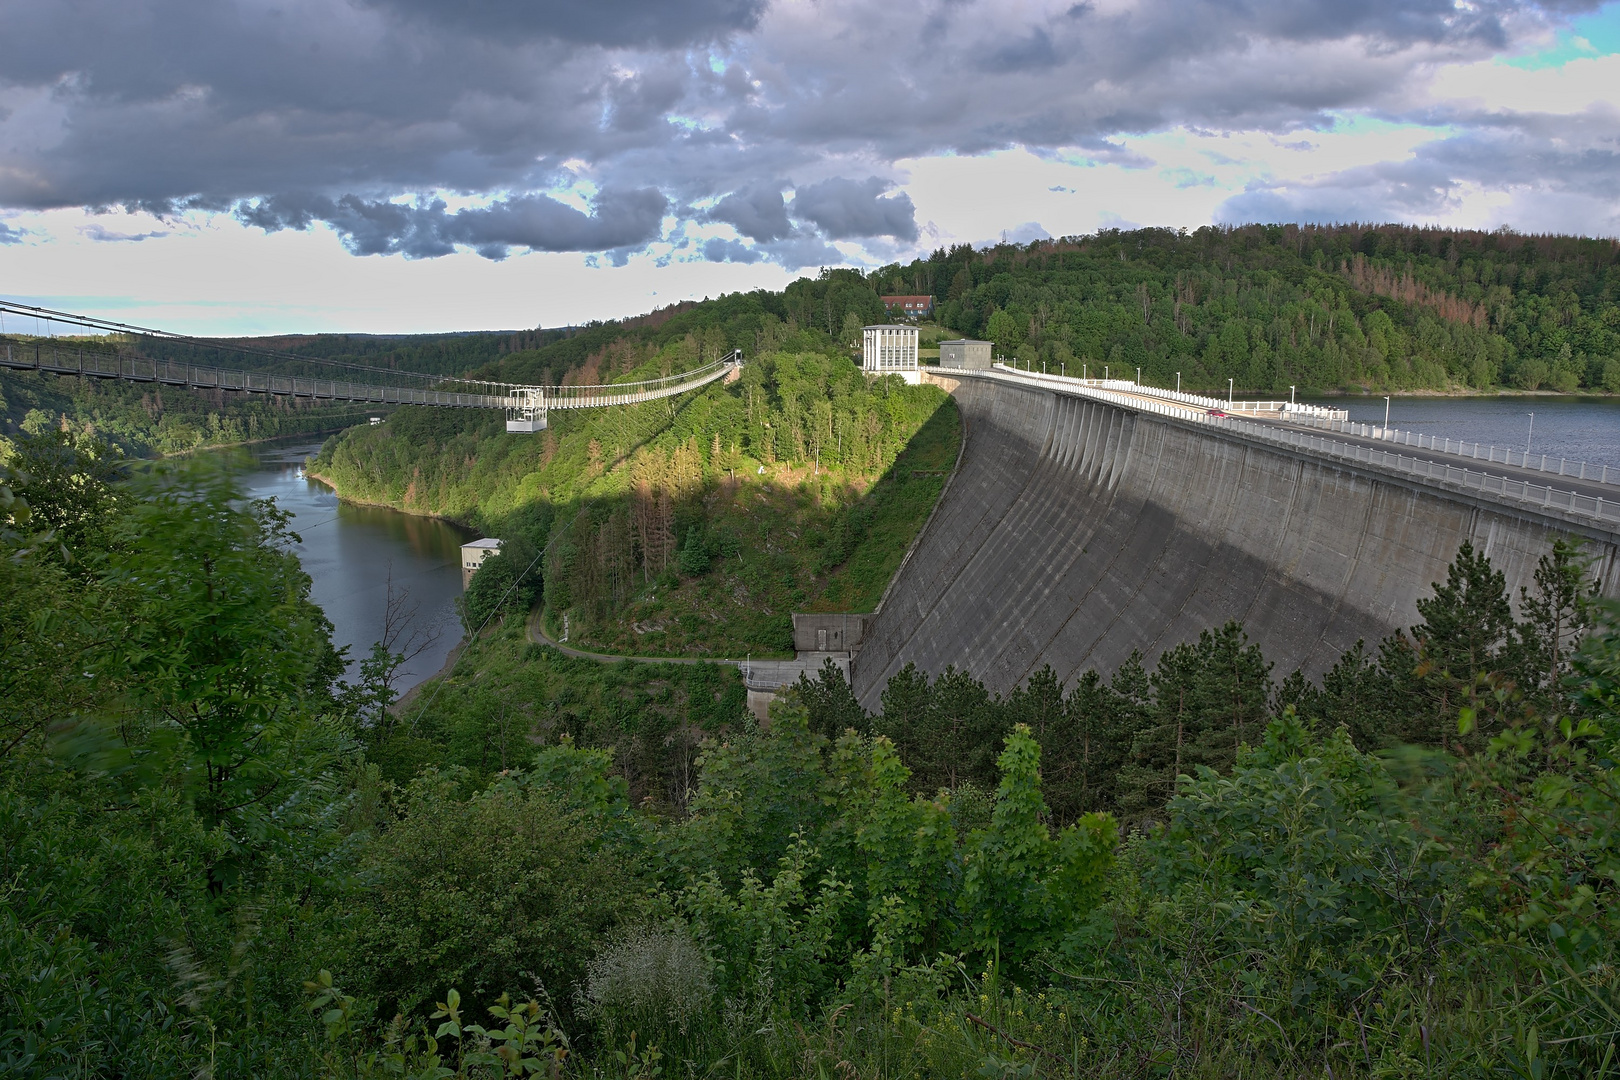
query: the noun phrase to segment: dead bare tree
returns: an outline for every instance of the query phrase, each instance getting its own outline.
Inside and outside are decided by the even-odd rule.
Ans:
[[[443,619],[430,621],[422,619],[419,602],[413,600],[408,588],[395,585],[392,579],[392,564],[390,559],[387,569],[383,626],[380,643],[390,656],[396,658],[397,664],[388,675],[388,686],[391,691],[399,677],[406,673],[406,666],[435,646],[443,634]]]

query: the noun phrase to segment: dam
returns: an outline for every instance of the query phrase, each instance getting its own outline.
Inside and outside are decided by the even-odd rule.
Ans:
[[[1162,404],[1149,394],[1097,393],[1071,387],[1079,381],[997,372],[926,369],[922,377],[955,396],[964,427],[958,468],[878,608],[864,619],[863,639],[851,665],[851,686],[864,707],[875,710],[887,680],[909,662],[934,676],[953,664],[1003,694],[1048,663],[1066,684],[1092,667],[1107,675],[1138,648],[1150,666],[1162,652],[1232,618],[1239,620],[1283,676],[1297,669],[1317,678],[1359,639],[1370,643],[1419,621],[1416,604],[1444,574],[1463,540],[1471,540],[1504,574],[1515,601],[1557,536],[1581,538],[1604,596],[1620,596],[1620,487],[1602,478],[1535,478],[1531,462],[1488,464],[1449,453],[1396,454],[1373,440],[1204,416],[1205,409]]]

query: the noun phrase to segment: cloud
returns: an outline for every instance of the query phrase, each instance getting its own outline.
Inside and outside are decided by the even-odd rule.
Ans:
[[[835,240],[884,237],[915,241],[919,236],[913,202],[907,194],[886,195],[895,185],[879,177],[870,177],[863,181],[835,178],[800,188],[796,191],[791,210],[795,218],[813,223],[828,237]]]
[[[999,242],[1026,245],[1035,241],[1051,239],[1051,234],[1038,222],[1030,221],[1008,230],[1003,230]]]
[[[125,233],[108,229],[98,223],[78,227],[80,233],[95,242],[140,242],[148,239],[165,237],[172,234],[173,230],[163,229],[137,233]]]
[[[0,51],[0,208],[128,207],[165,215],[230,211],[269,230],[329,223],[351,252],[428,258],[466,247],[497,259],[513,250],[610,252],[614,261],[659,240],[664,218],[728,223],[751,245],[713,249],[734,262],[751,250],[785,266],[848,260],[829,240],[872,254],[923,240],[897,161],[1018,147],[1130,169],[1155,165],[1130,142],[1165,131],[1260,132],[1295,141],[1351,113],[1487,133],[1505,123],[1523,127],[1525,184],[1569,185],[1543,170],[1575,164],[1588,199],[1612,198],[1595,168],[1537,136],[1496,98],[1465,112],[1426,93],[1434,75],[1545,39],[1597,0],[1245,0],[1107,0],[1009,5],[991,0],[777,0],[463,0],[274,0],[8,0],[6,34],[30,47]],[[1442,157],[1400,172],[1258,187],[1228,204],[1232,213],[1311,206],[1338,190],[1389,208],[1451,205]],[[1472,160],[1458,143],[1456,166],[1485,185],[1508,183],[1518,164]],[[579,181],[602,193],[588,215],[549,196]],[[1591,133],[1582,136],[1593,166],[1609,160]],[[792,203],[783,201],[784,176],[798,183]],[[488,205],[451,211],[465,197]]]
[[[703,243],[701,250],[704,259],[711,262],[755,263],[766,257],[762,252],[739,241],[721,238],[711,238]]]
[[[327,223],[341,236],[346,247],[356,255],[402,254],[409,258],[428,258],[449,254],[459,246],[470,247],[485,257],[498,260],[507,257],[512,247],[551,252],[573,251],[594,252],[639,248],[659,236],[669,201],[655,188],[627,190],[604,189],[593,201],[594,213],[589,215],[545,195],[519,195],[479,208],[449,212],[444,200],[422,200],[410,205],[349,195],[333,200],[324,196],[279,196],[240,205],[235,212],[242,221],[270,232],[286,229],[305,229],[315,222]]]
[[[497,38],[552,38],[578,43],[601,45],[679,45],[711,39],[755,26],[766,3],[762,0],[617,0],[477,0],[450,4],[439,0],[370,0],[371,6],[439,29]]]
[[[22,243],[27,230],[21,230],[10,226],[4,222],[0,222],[0,245],[10,245]]]
[[[731,224],[744,236],[759,242],[766,242],[785,238],[793,232],[779,184],[741,189],[727,195],[705,214],[707,220]]]
[[[812,230],[800,229],[792,236],[783,240],[763,245],[762,249],[772,261],[791,271],[810,266],[837,266],[846,264],[850,259],[834,245],[829,244]]]
[[[1216,219],[1227,223],[1298,221],[1302,222],[1387,221],[1452,222],[1488,227],[1508,221],[1525,230],[1620,235],[1620,117],[1500,116],[1417,147],[1406,159],[1354,166],[1311,177],[1254,184],[1218,207]]]

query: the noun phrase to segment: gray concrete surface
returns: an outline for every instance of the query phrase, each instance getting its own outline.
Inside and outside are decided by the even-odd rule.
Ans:
[[[1230,618],[1240,619],[1283,676],[1298,667],[1318,676],[1359,638],[1371,642],[1417,621],[1416,602],[1441,578],[1463,539],[1473,539],[1505,574],[1515,596],[1557,534],[1577,533],[1586,539],[1607,595],[1620,595],[1620,536],[1602,526],[1580,527],[1566,519],[1235,436],[1210,425],[1196,425],[1038,388],[931,370],[925,377],[955,394],[963,420],[965,445],[958,471],[874,618],[852,667],[853,688],[865,707],[875,708],[887,679],[910,661],[933,675],[954,664],[1004,693],[1046,663],[1068,682],[1091,667],[1109,673],[1136,648],[1152,663],[1162,651]]]

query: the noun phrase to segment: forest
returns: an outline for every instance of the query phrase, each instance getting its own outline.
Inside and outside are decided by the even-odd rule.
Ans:
[[[0,1074],[33,1077],[1263,1077],[1599,1077],[1620,1074],[1620,607],[1595,597],[1588,555],[1558,542],[1517,597],[1483,553],[1464,545],[1405,631],[1354,647],[1319,679],[1276,669],[1235,622],[1064,686],[1047,670],[1000,697],[966,671],[901,671],[868,714],[830,668],[790,690],[757,722],[734,669],[710,663],[593,663],[534,642],[535,625],[620,652],[697,658],[782,649],[787,611],[869,608],[943,489],[961,441],[955,407],[935,389],[861,377],[851,360],[855,334],[891,291],[934,293],[949,332],[988,336],[1020,363],[1142,365],[1144,379],[1253,390],[1620,390],[1620,279],[1610,241],[1380,227],[1141,231],[949,252],[864,274],[850,270],[587,328],[437,339],[298,339],[303,355],[405,371],[541,382],[610,382],[681,370],[738,347],[749,360],[739,381],[668,403],[554,416],[542,436],[506,436],[498,417],[407,408],[329,441],[312,466],[350,497],[455,517],[508,540],[465,597],[471,639],[450,671],[400,699],[389,641],[372,647],[352,684],[275,505],[251,502],[204,459],[132,466],[130,458],[354,422],[331,412],[136,386],[0,373],[0,891]]]
[[[1107,231],[1091,236],[975,250],[963,247],[937,252],[929,260],[873,271],[867,278],[878,291],[933,292],[941,322],[962,333],[995,341],[999,353],[1024,363],[1134,371],[1153,385],[1172,386],[1178,371],[1188,389],[1219,389],[1231,378],[1240,392],[1278,395],[1294,385],[1304,392],[1477,391],[1497,389],[1620,392],[1620,244],[1610,240],[1385,226],[1285,226]]]
[[[847,349],[860,325],[886,321],[881,294],[933,294],[938,322],[950,332],[995,341],[998,353],[1025,365],[1141,372],[1150,384],[1173,386],[1178,371],[1188,390],[1224,390],[1230,377],[1238,392],[1273,395],[1289,389],[1318,393],[1526,391],[1620,393],[1620,242],[1601,239],[1381,225],[1257,226],[1105,231],[1092,235],[976,249],[962,245],[866,272],[836,268],[793,282],[783,291],[731,295],[619,323],[598,324],[500,357],[479,370],[484,377],[557,383],[615,348],[660,346],[690,333],[749,355],[770,350],[783,330]]]
[[[447,677],[396,703],[385,649],[354,686],[336,681],[343,666],[274,505],[248,502],[202,462],[131,471],[98,440],[58,430],[18,437],[0,480],[0,841],[0,1066],[12,1076],[411,1077],[1603,1076],[1616,1067],[1620,858],[1620,610],[1596,598],[1581,548],[1556,543],[1519,597],[1482,553],[1464,546],[1407,631],[1355,648],[1318,682],[1275,670],[1234,624],[1065,687],[1044,671],[1005,698],[988,694],[969,672],[900,673],[869,716],[830,671],[779,699],[765,724],[744,711],[735,672],[708,665],[594,665],[527,642],[522,611],[495,620]]]
[[[567,616],[570,641],[623,654],[700,656],[791,655],[791,611],[871,611],[940,493],[957,454],[959,426],[953,400],[933,386],[908,386],[895,377],[868,381],[851,360],[832,351],[775,351],[757,355],[730,385],[714,385],[685,397],[624,408],[551,412],[551,427],[540,435],[505,434],[500,416],[405,407],[377,427],[356,428],[328,441],[309,469],[347,497],[450,517],[504,539],[508,546],[485,568],[468,604],[482,612],[480,593],[535,564],[545,580],[545,619],[558,636]],[[664,346],[623,344],[592,363],[631,379],[688,367],[725,350],[718,336],[690,332]]]

